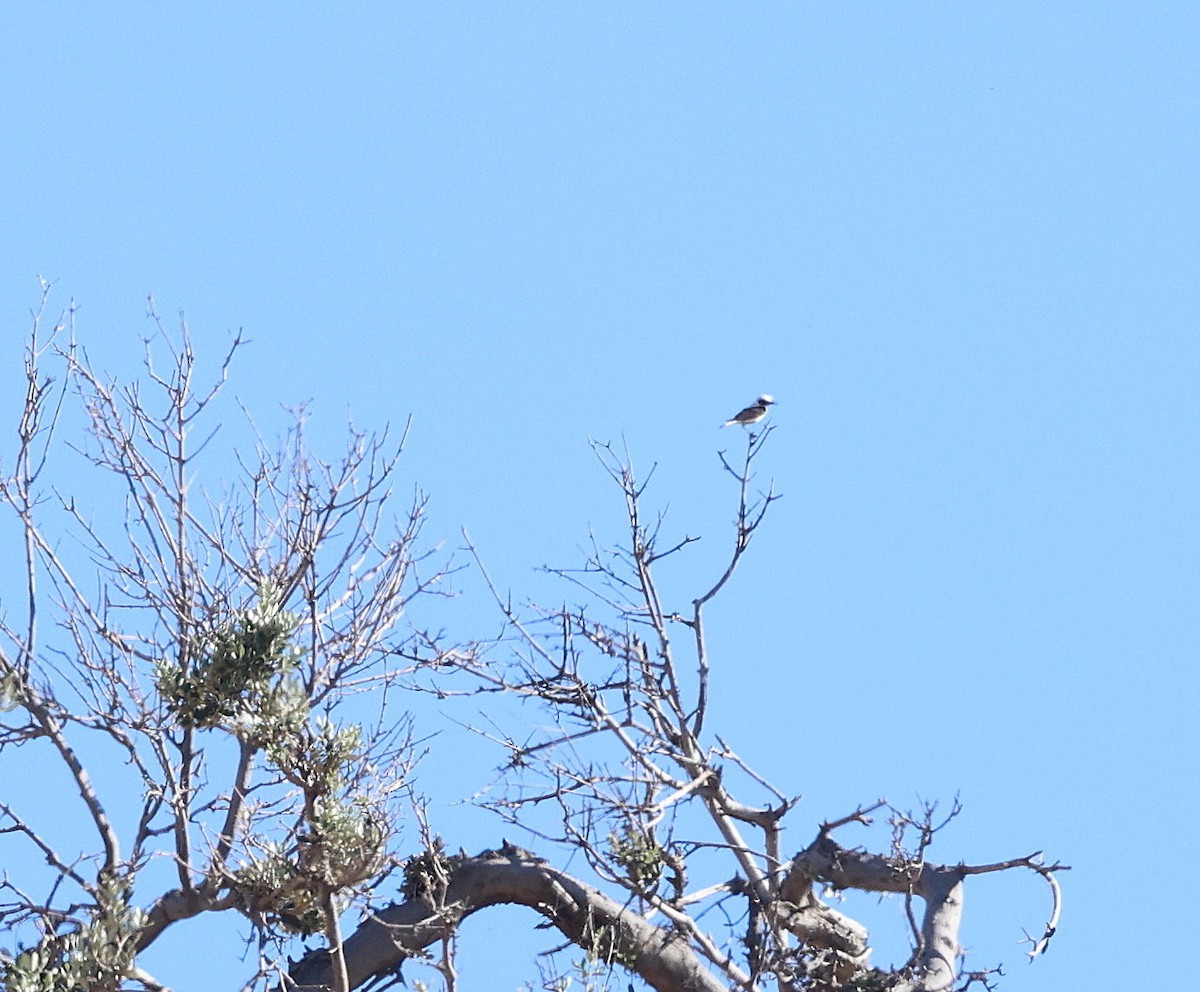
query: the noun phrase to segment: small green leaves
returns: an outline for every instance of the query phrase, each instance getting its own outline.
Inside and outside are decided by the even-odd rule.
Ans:
[[[245,733],[247,719],[267,709],[277,717],[287,717],[292,707],[284,705],[288,700],[274,698],[275,694],[295,695],[282,677],[293,669],[300,652],[291,641],[298,622],[295,615],[282,609],[278,587],[266,581],[258,589],[255,605],[236,614],[230,621],[210,635],[192,641],[189,659],[183,667],[169,660],[158,663],[156,671],[158,689],[172,715],[182,726],[205,729],[242,723],[240,729]]]
[[[38,946],[24,950],[6,963],[3,969],[3,985],[6,992],[75,992],[103,988],[116,988],[132,972],[137,940],[145,919],[141,911],[127,906],[125,888],[121,883],[109,879],[102,882],[99,892],[101,901],[92,911],[91,920],[80,929],[64,935],[45,938]]]
[[[608,840],[610,853],[614,861],[624,869],[629,880],[643,888],[653,886],[661,876],[664,865],[662,848],[658,846],[650,834],[627,826],[621,835],[611,831]]]

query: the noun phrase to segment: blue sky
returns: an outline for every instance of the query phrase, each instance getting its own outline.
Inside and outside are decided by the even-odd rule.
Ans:
[[[1200,12],[1191,3],[1100,3],[428,4],[12,4],[0,20],[0,396],[12,417],[22,338],[41,274],[77,305],[80,334],[100,363],[128,374],[139,356],[147,293],[170,319],[183,310],[199,348],[215,356],[238,327],[251,339],[231,387],[266,424],[282,406],[309,402],[315,440],[333,446],[347,417],[370,429],[414,417],[406,473],[433,496],[430,532],[454,548],[465,525],[505,588],[546,591],[536,566],[575,564],[590,526],[616,541],[621,512],[585,441],[625,438],[640,465],[659,464],[651,498],[670,507],[669,526],[704,538],[663,580],[686,604],[719,561],[733,506],[715,455],[733,442],[715,426],[762,390],[780,400],[763,469],[785,494],[733,588],[713,606],[714,725],[775,784],[806,796],[792,823],[797,848],[822,821],[883,794],[902,804],[961,792],[966,809],[932,852],[946,860],[992,861],[1040,849],[1068,863],[1063,924],[1047,957],[1028,968],[1015,941],[1044,922],[1045,893],[1030,879],[977,878],[967,891],[965,941],[977,966],[1005,960],[1011,992],[1109,985],[1115,949],[1190,947],[1195,899],[1171,868],[1196,831],[1198,498]],[[464,576],[456,632],[467,638],[494,624],[476,580]],[[497,843],[490,823],[457,811],[468,850]],[[214,986],[178,963],[159,976],[183,992]],[[478,921],[479,940],[510,940],[505,926]],[[450,738],[453,725],[429,709],[418,721]]]

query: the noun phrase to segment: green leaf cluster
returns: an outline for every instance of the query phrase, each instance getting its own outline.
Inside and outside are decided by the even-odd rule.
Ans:
[[[252,906],[289,932],[308,935],[321,931],[324,926],[324,917],[318,893],[305,880],[297,863],[281,846],[272,843],[267,845],[263,856],[241,867],[235,874],[235,886],[245,895]]]
[[[348,772],[359,755],[361,748],[361,729],[355,724],[341,726],[326,718],[321,717],[316,720],[314,729],[297,727],[290,733],[278,733],[265,740],[266,756],[288,779],[314,795],[329,795],[338,791],[345,785]]]
[[[87,924],[67,934],[46,937],[36,947],[25,949],[3,964],[3,984],[6,992],[100,992],[118,987],[132,973],[138,936],[144,923],[144,916],[140,910],[127,906],[124,886],[110,879],[103,882],[99,891],[100,901]]]
[[[263,717],[296,721],[296,688],[281,678],[294,668],[300,651],[291,642],[298,623],[296,616],[282,608],[280,589],[268,580],[258,587],[255,603],[210,634],[192,640],[186,662],[161,661],[156,668],[157,687],[173,718],[182,726],[203,729],[225,726],[245,731],[263,723]]]
[[[610,832],[608,839],[610,853],[614,861],[622,867],[631,881],[642,887],[653,886],[661,876],[664,868],[663,849],[657,844],[649,833],[627,826],[622,833]]]
[[[328,894],[337,894],[365,881],[382,870],[386,861],[387,826],[384,817],[365,800],[355,798],[345,801],[326,797],[317,801],[305,833],[290,850],[276,843],[264,845],[264,855],[242,866],[235,874],[235,885],[247,898],[248,904],[291,932],[309,934],[321,931],[325,925],[325,901]]]

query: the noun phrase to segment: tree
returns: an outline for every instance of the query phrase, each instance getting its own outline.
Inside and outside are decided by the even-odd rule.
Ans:
[[[663,546],[662,519],[644,520],[645,491],[626,455],[599,443],[595,452],[623,498],[629,530],[615,551],[597,542],[582,569],[556,571],[579,605],[519,610],[489,582],[503,629],[497,637],[449,644],[409,619],[429,597],[440,596],[449,568],[420,545],[425,499],[419,492],[395,520],[393,489],[402,444],[354,431],[337,461],[320,461],[306,444],[302,412],[280,443],[237,458],[236,480],[217,497],[193,482],[216,431],[209,424],[241,339],[235,339],[211,382],[202,384],[186,327],[158,330],[140,381],[121,386],[101,376],[75,341],[72,312],[45,331],[45,290],[26,345],[25,392],[13,465],[0,477],[0,501],[17,529],[24,559],[23,607],[0,626],[0,761],[20,761],[36,749],[65,769],[92,839],[88,856],[67,858],[15,800],[0,802],[0,832],[35,854],[49,869],[0,883],[0,919],[23,943],[1,961],[11,990],[163,988],[137,961],[164,932],[204,913],[240,913],[257,942],[260,963],[248,986],[347,990],[396,978],[403,960],[443,949],[433,963],[454,988],[454,936],[462,919],[502,902],[526,905],[602,970],[631,971],[654,989],[946,989],[991,978],[961,970],[957,943],[963,885],[970,875],[1026,868],[1048,883],[1053,909],[1030,954],[1044,950],[1058,923],[1058,870],[1035,854],[984,865],[936,864],[925,856],[945,818],[931,805],[912,815],[877,801],[825,822],[802,851],[784,851],[780,831],[795,802],[761,778],[707,722],[709,669],[704,610],[734,578],[778,495],[753,483],[771,428],[746,435],[743,455],[721,462],[737,493],[736,525],[726,567],[681,610],[664,602],[654,571],[665,558],[686,553],[691,537]],[[485,803],[545,854],[579,852],[588,868],[582,878],[506,840],[480,854],[450,853],[413,785],[419,749],[409,720],[392,712],[398,693],[489,695],[539,706],[547,729],[479,728],[504,751],[503,790]],[[829,904],[824,889],[898,893],[912,921],[912,958],[893,972],[872,967],[867,929]],[[51,483],[62,449],[116,485],[124,514],[91,513],[81,494],[104,492],[104,482]],[[878,853],[842,845],[841,829],[883,813],[893,823],[892,849]],[[137,796],[132,826],[122,831],[98,782],[112,783],[119,758],[123,796]],[[74,400],[85,414],[85,443],[62,442]],[[284,957],[298,935],[319,935],[323,946],[290,963]],[[402,818],[418,824],[419,846],[401,851],[396,828]],[[716,905],[726,922],[714,929],[700,914]]]

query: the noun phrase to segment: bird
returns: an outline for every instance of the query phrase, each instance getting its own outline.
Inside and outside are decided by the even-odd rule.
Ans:
[[[776,402],[770,395],[764,394],[758,397],[755,403],[745,408],[721,425],[721,427],[737,424],[748,426],[759,422],[766,416],[769,406]]]

